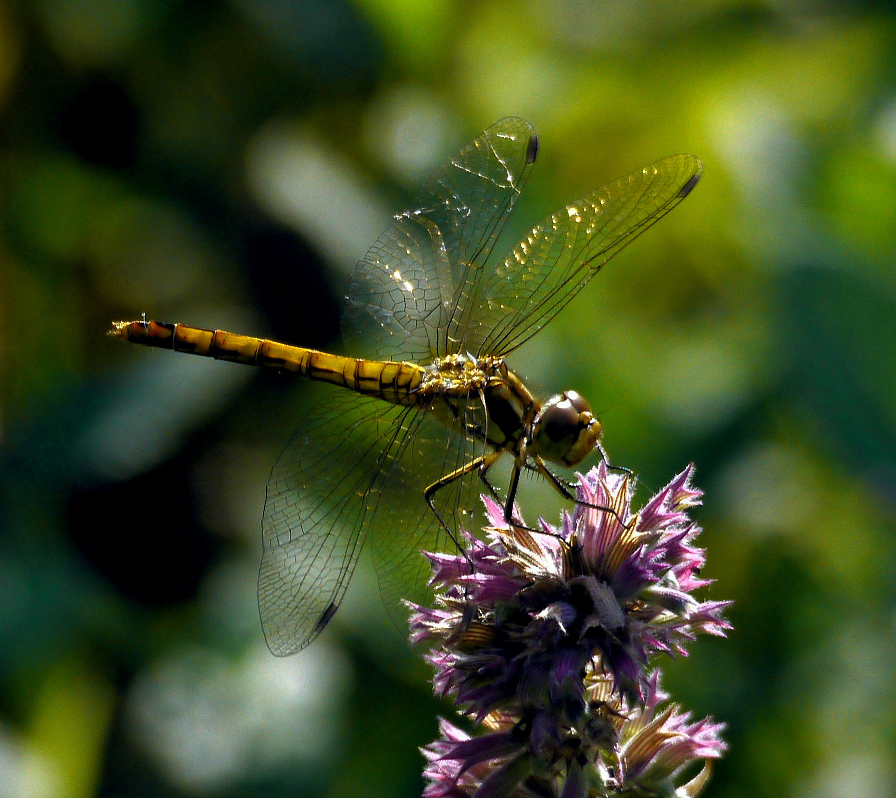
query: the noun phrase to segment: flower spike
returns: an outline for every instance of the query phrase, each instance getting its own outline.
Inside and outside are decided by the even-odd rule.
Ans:
[[[526,796],[697,795],[708,779],[708,770],[676,788],[682,772],[692,761],[717,759],[726,748],[720,737],[722,726],[707,719],[694,723],[659,688],[659,674],[651,664],[658,655],[686,654],[687,645],[699,634],[723,635],[730,627],[721,614],[730,602],[699,601],[692,593],[710,583],[698,577],[706,556],[694,543],[700,529],[688,514],[703,495],[690,485],[694,467],[687,467],[638,511],[632,511],[633,476],[600,465],[579,478],[575,510],[563,514],[559,528],[542,522],[537,529],[505,521],[503,508],[491,498],[484,498],[488,523],[485,542],[466,534],[467,552],[454,555],[430,554],[439,605],[431,609],[412,605],[411,641],[434,644],[426,657],[435,670],[434,686],[438,695],[452,697],[459,711],[481,726],[483,733],[473,737],[442,720],[440,740],[425,748],[428,798]]]

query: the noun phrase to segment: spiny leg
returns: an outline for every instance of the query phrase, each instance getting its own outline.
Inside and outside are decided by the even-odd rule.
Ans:
[[[487,479],[487,471],[499,458],[501,453],[497,451],[477,457],[449,474],[443,476],[424,490],[424,496],[431,510],[463,556],[467,563],[471,575],[475,573],[475,568],[466,547],[462,545],[455,533],[444,520],[435,505],[434,500],[435,494],[441,489],[477,469],[481,479],[496,500],[500,501],[496,490]],[[467,629],[472,621],[474,608],[468,599],[469,586],[465,586],[466,604],[462,628]]]
[[[484,484],[496,502],[501,503],[501,499],[497,489],[489,480],[487,474],[488,470],[499,460],[502,453],[501,451],[496,451],[479,458],[483,461],[480,466],[478,474],[480,479]]]
[[[480,477],[489,489],[490,493],[497,498],[497,494],[494,488],[485,477],[485,473],[499,457],[499,452],[492,452],[473,459],[454,471],[441,477],[424,489],[424,497],[431,510],[454,543],[455,543],[462,552],[464,549],[457,537],[456,533],[450,528],[435,505],[434,498],[437,492],[451,483],[477,469],[480,473]]]
[[[610,463],[608,456],[601,443],[598,441],[595,446],[607,468],[611,470],[618,471],[625,474],[632,479],[635,477],[634,473],[629,467],[614,465]]]
[[[539,460],[538,464],[527,461],[524,468],[545,478],[554,488],[559,493],[565,498],[576,503],[577,500],[575,495],[572,491],[576,488],[576,484],[564,478],[550,470],[543,461]]]
[[[513,511],[521,473],[523,468],[539,471],[538,469],[530,464],[524,445],[514,461],[510,484],[508,491],[507,498],[504,504],[504,520],[508,525],[517,527],[532,532],[539,532],[527,526],[521,521],[516,523],[513,518]],[[534,458],[539,462],[540,458]]]
[[[596,505],[586,502],[580,501],[575,494],[571,493],[571,488],[575,487],[572,483],[553,473],[540,458],[534,458],[534,463],[526,463],[526,467],[545,477],[550,484],[565,498],[587,508],[609,513],[615,517],[617,521],[625,527],[628,527],[614,508],[606,506]],[[634,475],[629,468],[610,466],[608,462],[606,467],[621,471],[630,477]],[[604,462],[607,462],[602,449],[601,453],[604,457]]]
[[[622,526],[627,526],[614,508],[596,505],[580,501],[571,490],[574,485],[551,471],[539,456],[528,457],[524,447],[518,455],[514,463],[513,472],[506,502],[504,506],[504,520],[508,525],[534,533],[541,534],[552,534],[542,529],[537,530],[513,520],[513,508],[519,484],[520,474],[524,468],[539,474],[545,478],[561,496],[579,505],[612,514]],[[564,544],[568,542],[559,535],[555,535]]]
[[[544,476],[561,495],[570,500],[580,504],[572,492],[578,486],[570,481],[551,471],[543,461],[539,459],[538,465],[527,460],[524,468]],[[630,468],[611,464],[604,449],[598,441],[595,447],[607,469],[624,473],[630,478],[634,478],[634,473]]]

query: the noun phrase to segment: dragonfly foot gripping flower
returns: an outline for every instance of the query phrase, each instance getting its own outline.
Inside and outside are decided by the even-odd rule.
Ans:
[[[426,748],[428,798],[471,796],[680,796],[696,796],[708,780],[708,765],[689,781],[683,781],[689,764],[722,756],[721,726],[708,719],[693,722],[661,691],[653,660],[659,654],[686,654],[685,645],[700,633],[723,635],[729,626],[721,614],[728,602],[699,601],[692,593],[709,583],[698,576],[705,554],[693,543],[700,530],[687,513],[702,495],[690,485],[692,466],[676,477],[635,514],[630,507],[633,484],[628,474],[613,473],[604,463],[580,478],[574,512],[566,512],[558,529],[542,522],[538,532],[505,521],[503,507],[486,498],[489,523],[486,542],[469,536],[466,555],[430,554],[438,597],[436,608],[412,607],[411,641],[435,644],[426,657],[434,667],[436,693],[451,697],[460,711],[478,724],[482,733],[474,737],[443,720],[440,739]]]

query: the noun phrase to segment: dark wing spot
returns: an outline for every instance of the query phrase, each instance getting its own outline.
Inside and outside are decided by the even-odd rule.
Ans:
[[[526,155],[526,162],[530,164],[535,162],[539,147],[539,140],[537,134],[533,134],[529,140]]]
[[[312,634],[316,635],[321,632],[333,617],[338,609],[338,605],[331,602],[320,618],[316,625]]]
[[[683,198],[687,196],[697,183],[701,177],[702,173],[702,169],[692,176],[679,192],[677,196],[679,198]]]

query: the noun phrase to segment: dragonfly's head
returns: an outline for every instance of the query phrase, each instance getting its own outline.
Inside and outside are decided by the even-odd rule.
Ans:
[[[543,459],[568,466],[575,466],[597,447],[601,432],[601,424],[595,417],[586,400],[575,391],[567,391],[562,394],[551,397],[543,406],[534,423],[532,438],[537,452]]]

